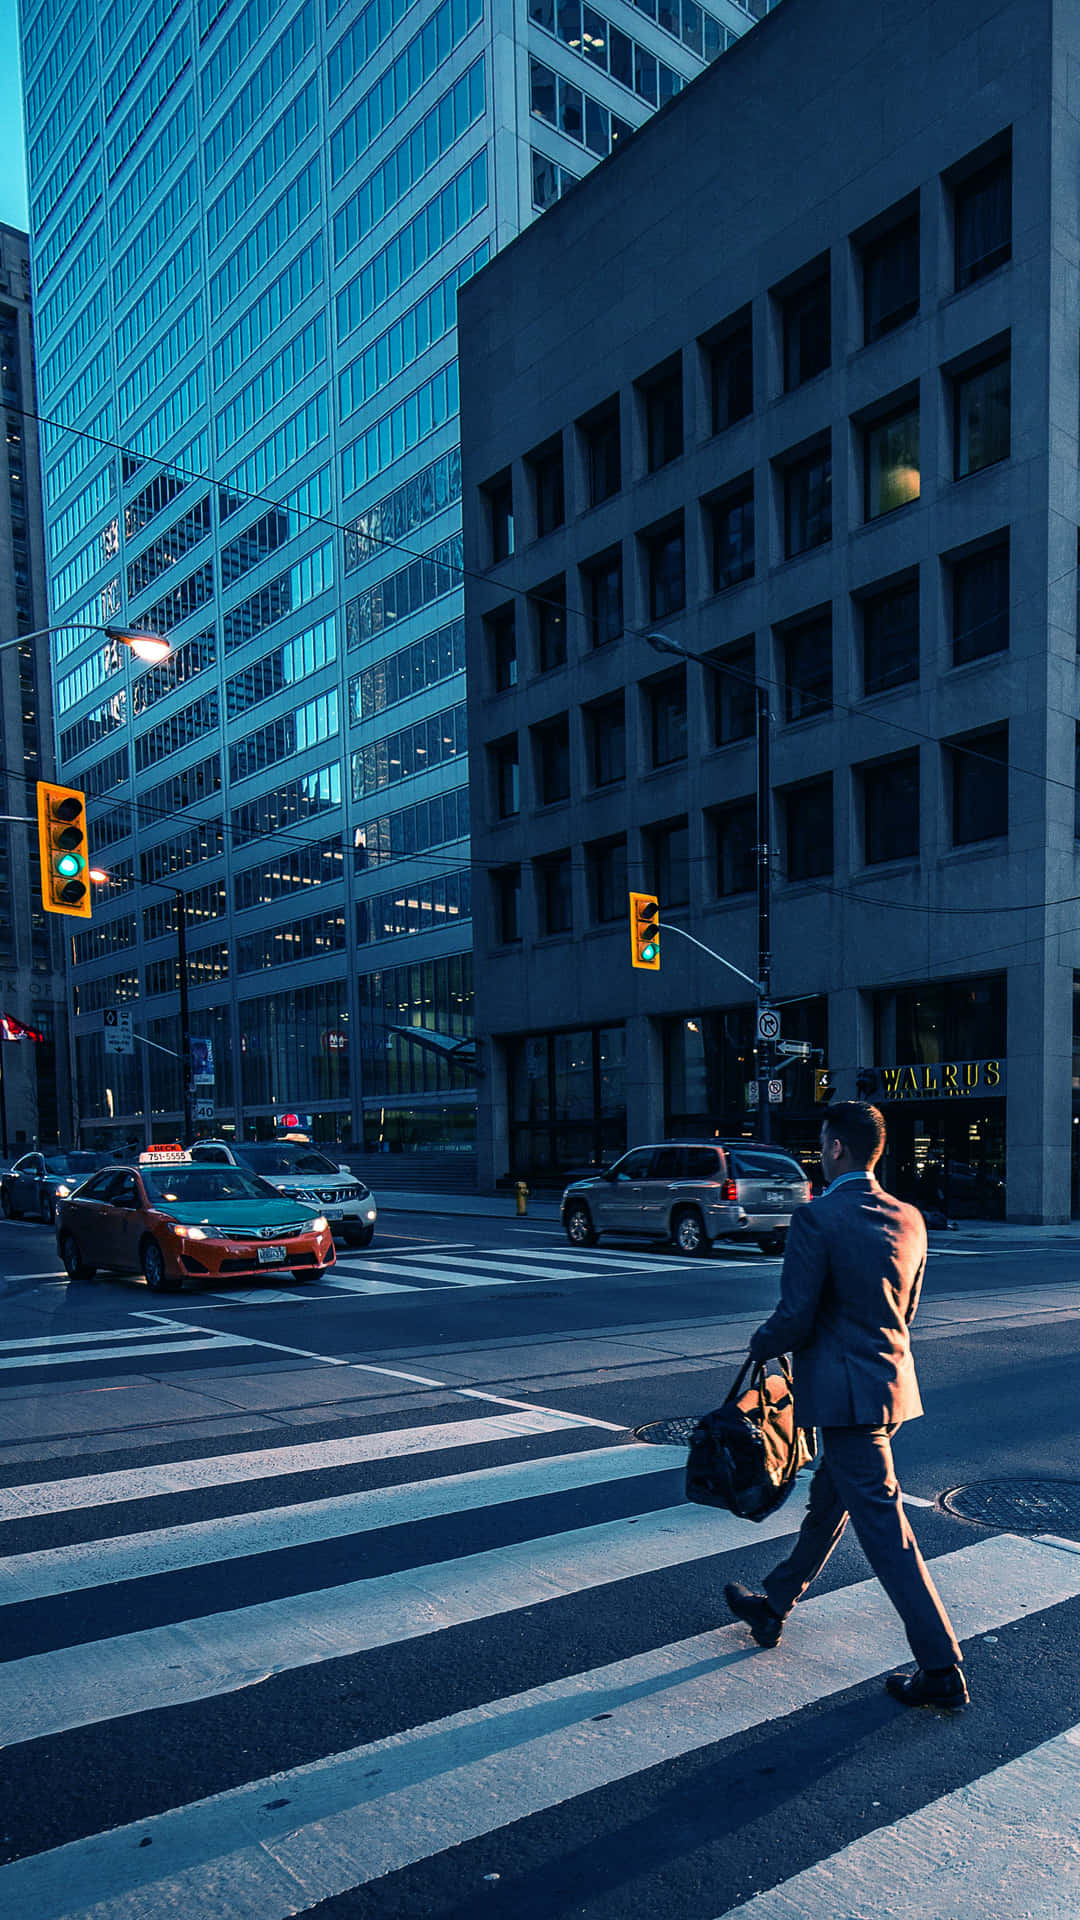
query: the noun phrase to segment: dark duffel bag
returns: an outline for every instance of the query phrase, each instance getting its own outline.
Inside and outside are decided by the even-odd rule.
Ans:
[[[745,1519],[761,1521],[780,1506],[791,1491],[800,1468],[815,1456],[814,1436],[795,1425],[792,1376],[785,1357],[776,1361],[780,1373],[769,1375],[766,1363],[754,1363],[748,1356],[721,1407],[701,1418],[691,1435],[685,1482],[686,1498],[694,1503],[723,1508]],[[750,1387],[742,1392],[743,1382],[753,1367]]]

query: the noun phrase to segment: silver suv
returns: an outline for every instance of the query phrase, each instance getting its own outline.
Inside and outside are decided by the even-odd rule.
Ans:
[[[754,1239],[766,1254],[781,1253],[793,1209],[811,1199],[811,1186],[800,1163],[778,1147],[753,1141],[670,1142],[634,1148],[608,1169],[572,1183],[562,1195],[561,1218],[568,1240],[576,1247],[594,1246],[601,1232],[669,1238],[685,1254],[705,1253],[714,1239]]]
[[[263,1177],[283,1195],[317,1205],[329,1222],[335,1236],[344,1238],[347,1244],[363,1247],[370,1245],[374,1235],[377,1210],[373,1193],[347,1166],[336,1163],[311,1144],[285,1141],[280,1143],[238,1143],[204,1140],[194,1143],[189,1151],[190,1161],[201,1164],[229,1164],[243,1166]]]

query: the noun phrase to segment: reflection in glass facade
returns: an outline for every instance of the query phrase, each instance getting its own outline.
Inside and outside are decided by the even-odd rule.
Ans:
[[[581,173],[768,10],[734,3],[550,8],[515,0],[511,61],[493,75],[485,0],[220,0],[26,1],[22,21],[50,584],[64,719],[63,779],[92,793],[96,849],[111,871],[130,866],[142,887],[220,884],[245,913],[241,941],[225,925],[220,945],[241,963],[192,970],[192,1031],[219,1028],[214,1124],[266,1131],[280,1108],[311,1110],[318,1130],[341,1139],[389,1138],[384,1101],[390,1068],[400,1079],[396,1144],[461,1144],[462,1126],[414,1128],[408,1116],[440,1093],[468,1130],[472,1077],[434,1052],[413,1060],[374,1013],[389,978],[399,1024],[467,1032],[469,924],[462,899],[387,919],[387,895],[410,901],[438,842],[449,876],[467,861],[467,816],[454,842],[426,809],[465,776],[455,302],[458,287],[535,214],[538,168]],[[78,960],[78,1075],[87,1117],[116,1133],[175,1132],[181,1107],[174,1063],[147,1047],[102,1077],[101,1011],[123,997],[147,1039],[141,912],[136,946],[121,977],[108,938]],[[238,878],[258,861],[268,873],[295,854],[306,860],[303,927],[345,928],[345,941],[291,934],[288,892],[253,899]],[[167,633],[186,669],[144,672],[82,625],[124,619]],[[409,780],[375,861],[319,861],[312,847],[362,845],[374,830],[372,794]],[[250,965],[274,966],[275,994],[254,1003],[244,994]],[[94,911],[104,926],[132,909],[114,890]],[[530,61],[553,77],[530,96]],[[172,990],[160,951],[153,984]]]

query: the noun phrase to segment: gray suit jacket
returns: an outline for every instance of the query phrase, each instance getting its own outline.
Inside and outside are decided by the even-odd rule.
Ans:
[[[910,1346],[909,1327],[918,1303],[927,1257],[926,1229],[919,1211],[887,1194],[870,1174],[828,1189],[815,1201],[794,1211],[788,1232],[779,1306],[753,1337],[757,1357],[793,1352],[796,1418],[802,1426],[890,1425],[917,1417],[923,1412]]]

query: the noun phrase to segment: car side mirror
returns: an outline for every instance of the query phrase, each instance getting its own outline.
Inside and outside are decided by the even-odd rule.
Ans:
[[[352,1169],[345,1163],[338,1163],[338,1172],[351,1177],[352,1173]]]

